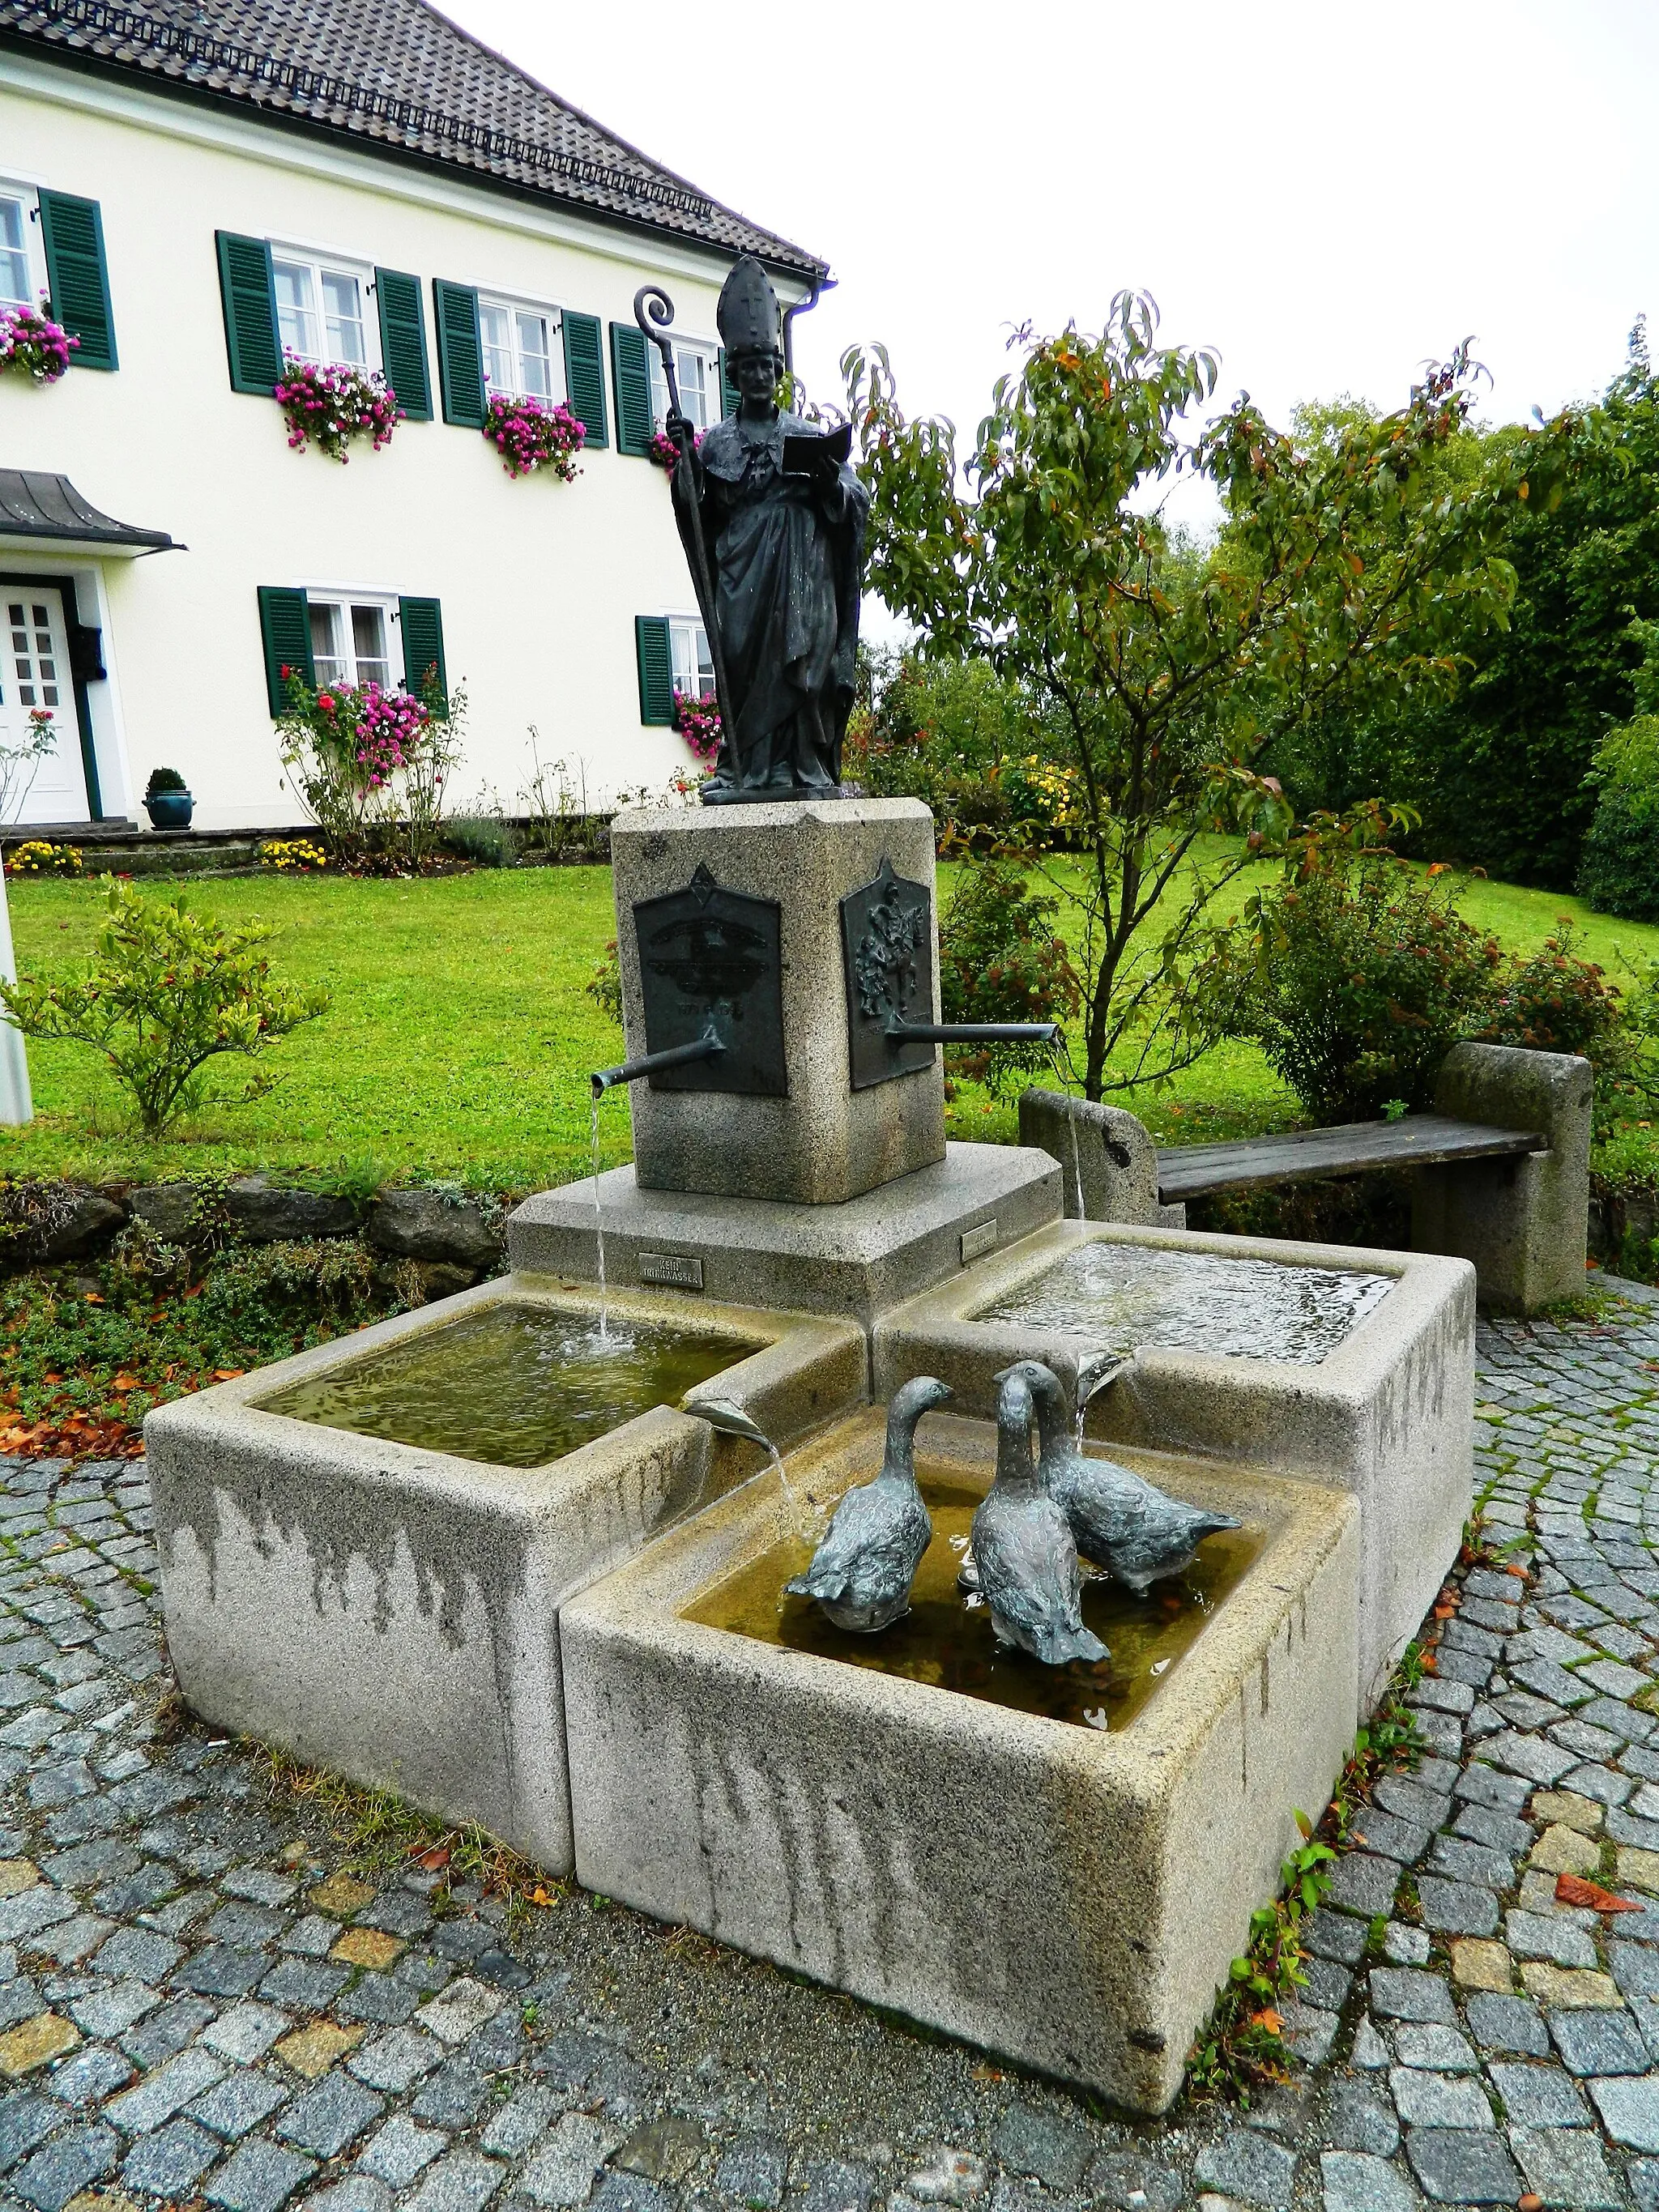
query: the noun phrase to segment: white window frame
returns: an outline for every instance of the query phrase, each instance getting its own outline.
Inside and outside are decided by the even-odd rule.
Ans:
[[[40,227],[38,186],[12,175],[0,175],[0,197],[17,201],[21,206],[23,219],[23,249],[31,294],[27,302],[0,301],[3,305],[27,304],[39,309],[48,290],[43,241]]]
[[[310,276],[313,304],[311,311],[317,324],[320,351],[315,354],[295,354],[295,357],[321,365],[359,366],[370,372],[380,372],[382,368],[374,263],[356,254],[273,238],[265,241],[273,264],[273,280],[277,262],[304,267]],[[329,349],[323,283],[325,275],[347,276],[356,281],[360,288],[364,360],[355,364]],[[283,307],[278,295],[278,342],[285,357],[291,352],[282,330]]]
[[[707,670],[700,668],[697,640],[702,639],[704,654],[708,653],[708,641],[702,618],[698,613],[669,610],[665,614],[668,627],[671,659],[671,689],[684,696],[712,700],[716,696],[711,656]],[[680,680],[683,669],[692,675],[695,689],[688,689]]]
[[[671,339],[676,349],[676,373],[680,386],[682,406],[687,404],[687,381],[681,364],[684,355],[698,356],[704,366],[704,394],[707,419],[696,426],[703,431],[722,420],[723,404],[719,370],[720,343],[676,332]],[[653,343],[647,347],[653,426],[658,430],[665,429],[668,402],[667,383],[659,348]],[[696,413],[687,410],[690,420],[696,422]]]
[[[514,398],[536,398],[523,388],[522,365],[516,319],[522,313],[543,317],[547,324],[549,386],[545,404],[553,408],[568,403],[562,335],[562,309],[550,302],[492,288],[479,287],[477,296],[480,321],[480,350],[484,367],[486,398],[497,393]],[[513,317],[512,351],[515,381],[510,385],[497,383],[489,374],[488,362],[491,349],[484,335],[484,315],[492,309]]]
[[[356,690],[365,679],[361,676],[351,614],[354,609],[372,607],[381,612],[385,635],[386,678],[381,688],[389,693],[404,690],[400,630],[397,628],[400,595],[379,590],[331,586],[306,587],[308,632],[311,614],[320,608],[331,608],[339,618],[339,635],[344,649],[338,658],[340,672],[325,678],[320,664],[315,667],[319,690],[335,684]],[[313,662],[319,661],[313,635]]]

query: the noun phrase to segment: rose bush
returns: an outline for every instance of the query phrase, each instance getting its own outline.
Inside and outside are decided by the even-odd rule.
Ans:
[[[277,724],[282,761],[293,787],[339,858],[359,868],[377,861],[399,872],[422,867],[437,846],[447,792],[459,753],[466,706],[463,690],[446,696],[430,669],[420,695],[387,691],[373,681],[358,687],[330,684],[313,691],[299,672],[285,665],[282,672],[289,706]]]

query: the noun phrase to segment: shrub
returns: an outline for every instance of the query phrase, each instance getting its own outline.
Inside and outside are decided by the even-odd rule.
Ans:
[[[353,1237],[281,1242],[234,1249],[210,1268],[200,1294],[194,1327],[221,1340],[259,1345],[321,1322],[337,1328],[365,1318],[376,1305],[377,1278],[375,1259],[367,1244]]]
[[[263,948],[272,932],[259,922],[229,927],[188,912],[183,897],[147,902],[118,879],[111,885],[94,961],[81,979],[57,984],[30,975],[0,986],[0,1001],[24,1036],[79,1041],[102,1050],[116,1079],[130,1095],[144,1135],[154,1138],[200,1097],[199,1073],[210,1059],[230,1053],[258,1062],[274,1042],[327,1010],[327,993],[301,990],[276,981]],[[259,1096],[270,1085],[260,1066],[244,1095]]]
[[[533,397],[520,398],[495,394],[489,398],[483,434],[501,453],[506,471],[514,479],[545,470],[568,483],[580,473],[575,458],[585,442],[586,427],[563,403],[551,406]]]
[[[1486,1019],[1475,1034],[1485,1042],[1551,1052],[1583,1055],[1601,1069],[1617,1066],[1626,1056],[1630,1039],[1621,994],[1600,966],[1579,956],[1582,934],[1567,917],[1561,917],[1556,933],[1532,955],[1516,957],[1498,977]]]
[[[391,441],[396,423],[404,418],[395,393],[381,374],[349,364],[313,364],[288,356],[273,392],[284,415],[290,447],[302,452],[310,441],[343,465],[349,461],[349,445],[367,436],[376,452]]]
[[[498,815],[482,814],[452,817],[445,830],[446,842],[460,858],[472,861],[477,866],[490,869],[516,866],[520,842],[513,826]]]
[[[1386,1103],[1400,1097],[1418,1109],[1431,1104],[1437,1069],[1453,1044],[1482,1029],[1503,957],[1496,940],[1484,939],[1456,915],[1447,878],[1419,873],[1389,854],[1368,853],[1347,864],[1322,861],[1306,878],[1249,904],[1246,928],[1222,941],[1201,981],[1213,1018],[1224,1033],[1254,1041],[1316,1121],[1329,1122],[1379,1116]]]
[[[613,939],[608,944],[603,955],[592,963],[592,972],[583,988],[585,994],[611,1019],[620,1026],[623,1018],[623,995],[617,944]]]
[[[1075,1013],[1080,1002],[1080,984],[1054,924],[1057,900],[1029,891],[1021,870],[1002,860],[965,863],[939,925],[942,1018],[946,1023],[1060,1021]],[[958,1073],[981,1078],[1000,1094],[1025,1073],[1048,1064],[1049,1048],[1039,1044],[1002,1044],[988,1048],[951,1048]]]
[[[5,865],[8,875],[41,875],[78,876],[82,872],[82,854],[81,849],[73,846],[55,844],[46,841],[26,841],[15,848]]]
[[[292,787],[339,857],[356,866],[378,856],[397,869],[417,868],[430,856],[438,841],[447,787],[461,750],[466,703],[464,689],[446,695],[431,669],[418,694],[385,690],[378,684],[324,686],[313,691],[296,670],[283,670],[289,705],[277,724],[280,755]]]
[[[146,787],[145,799],[153,799],[165,794],[187,792],[187,781],[179,772],[171,768],[159,767],[152,770]]]
[[[1600,749],[1595,775],[1601,790],[1583,846],[1577,884],[1579,893],[1596,909],[1641,922],[1659,921],[1659,714],[1645,714],[1612,734]]]

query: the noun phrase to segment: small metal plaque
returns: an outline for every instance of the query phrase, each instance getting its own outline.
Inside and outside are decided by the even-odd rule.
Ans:
[[[994,1217],[962,1233],[960,1240],[962,1265],[965,1266],[990,1252],[999,1242],[998,1224]]]
[[[638,1255],[639,1279],[643,1283],[701,1291],[704,1289],[703,1261],[696,1256],[641,1251]]]
[[[848,1023],[851,1086],[855,1091],[933,1066],[936,1049],[931,1042],[891,1042],[884,1033],[890,1019],[932,1022],[933,902],[927,885],[896,876],[884,856],[874,880],[842,899],[841,911]]]
[[[726,889],[701,864],[684,890],[635,902],[633,912],[641,967],[647,1050],[653,1053],[694,1042],[712,1023],[726,1048],[721,1054],[650,1076],[653,1091],[711,1091],[770,1097],[787,1096],[781,1007],[781,910],[779,903]]]

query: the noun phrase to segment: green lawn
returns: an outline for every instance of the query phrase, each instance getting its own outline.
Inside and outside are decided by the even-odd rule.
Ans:
[[[0,1131],[0,1172],[146,1178],[258,1165],[363,1186],[416,1175],[505,1190],[537,1188],[588,1171],[588,1070],[620,1056],[621,1036],[582,990],[613,931],[609,871],[599,867],[495,871],[405,883],[271,877],[197,882],[186,893],[193,907],[232,921],[258,915],[277,928],[274,962],[284,975],[332,992],[331,1013],[275,1048],[269,1061],[282,1080],[262,1101],[217,1104],[161,1145],[144,1145],[126,1127],[118,1096],[93,1051],[64,1044],[30,1046],[37,1120],[27,1131]],[[1216,1050],[1165,1092],[1128,1099],[1164,1141],[1294,1120],[1297,1109],[1251,1047]],[[1612,922],[1567,898],[1472,879],[1462,900],[1467,917],[1517,950],[1536,946],[1565,913],[1583,922],[1589,954],[1615,969],[1620,951],[1638,961],[1659,956],[1659,928]],[[102,902],[96,883],[21,880],[7,886],[20,969],[51,975],[88,953]],[[1010,1140],[1014,1110],[963,1085],[950,1109],[954,1134]],[[600,1109],[602,1158],[607,1166],[629,1156],[627,1106],[614,1094]],[[239,1091],[246,1066],[226,1060],[219,1088]]]
[[[589,1143],[588,1070],[620,1057],[621,1035],[582,990],[613,932],[608,869],[544,867],[397,882],[319,878],[226,878],[190,886],[189,903],[229,922],[260,916],[276,928],[273,964],[288,979],[330,989],[331,1011],[272,1049],[268,1063],[281,1079],[263,1100],[217,1105],[159,1145],[143,1144],[125,1125],[119,1098],[94,1051],[60,1042],[29,1046],[37,1120],[28,1130],[0,1132],[0,1164],[11,1172],[153,1178],[194,1170],[253,1166],[300,1170],[359,1184],[416,1175],[503,1189],[532,1189],[586,1170]],[[94,882],[11,881],[8,888],[19,970],[52,972],[87,955],[100,918],[102,894]],[[610,1101],[600,1119],[606,1164],[629,1157],[627,1108]],[[214,1064],[220,1091],[240,1092],[247,1065],[227,1057]],[[170,894],[173,885],[143,884],[143,895]]]

